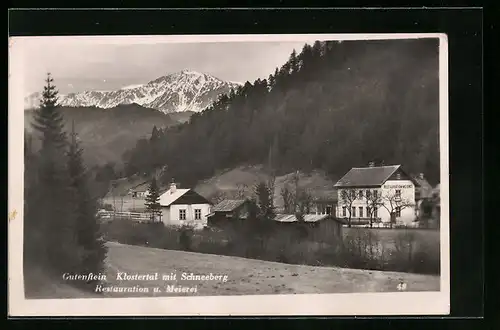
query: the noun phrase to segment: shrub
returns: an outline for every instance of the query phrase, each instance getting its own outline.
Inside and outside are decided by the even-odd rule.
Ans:
[[[191,227],[166,227],[161,223],[138,224],[127,220],[116,220],[102,225],[106,239],[134,245],[143,245],[158,248],[243,257],[294,264],[302,264],[378,270],[438,274],[440,270],[439,247],[425,239],[427,233],[423,236],[411,229],[398,230],[392,229],[369,229],[361,228],[348,230],[343,239],[337,237],[318,239],[317,235],[309,235],[304,239],[300,239],[296,230],[290,226],[282,226],[265,234],[254,233],[243,226],[231,226],[221,229],[209,228],[195,232]]]
[[[185,251],[191,251],[192,238],[193,234],[193,229],[189,226],[182,226],[178,229],[179,231],[179,240],[180,248]]]

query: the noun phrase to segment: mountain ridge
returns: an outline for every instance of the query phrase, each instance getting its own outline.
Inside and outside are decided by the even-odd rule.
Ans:
[[[129,85],[116,90],[108,91],[86,91],[75,93],[63,94],[59,95],[59,105],[67,107],[86,107],[93,106],[105,109],[113,108],[119,105],[135,103],[143,107],[155,109],[164,113],[189,112],[200,112],[210,105],[222,94],[228,93],[242,84],[225,81],[208,74],[185,69],[181,71],[162,76],[143,84]],[[36,92],[24,97],[24,109],[38,108],[41,92]]]
[[[164,128],[177,125],[188,119],[178,118],[177,114],[167,114],[135,104],[123,104],[112,108],[106,109],[95,107],[59,107],[64,119],[65,131],[69,132],[73,124],[84,149],[84,158],[88,166],[101,165],[111,162],[120,162],[123,153],[134,146],[138,139],[150,136],[153,127]],[[24,125],[26,133],[37,135],[31,126],[35,115],[35,110],[25,110],[24,115]],[[178,113],[183,116],[186,113]]]

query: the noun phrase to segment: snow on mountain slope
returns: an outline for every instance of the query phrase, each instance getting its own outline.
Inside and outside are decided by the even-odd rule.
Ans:
[[[227,93],[233,88],[237,88],[240,84],[223,81],[210,75],[188,70],[183,71],[163,76],[145,84],[128,86],[115,91],[87,91],[79,93],[71,93],[67,95],[61,95],[59,104],[63,106],[78,107],[85,107],[94,106],[107,109],[122,104],[127,104],[136,103],[142,106],[159,110],[165,113],[192,111],[193,112],[199,112],[203,110],[213,102],[220,94]],[[25,108],[37,108],[40,97],[40,93],[35,93],[25,98]]]
[[[29,95],[24,98],[24,108],[26,109],[30,109],[39,107],[39,103],[41,98],[41,94],[40,92],[36,92],[34,93]]]

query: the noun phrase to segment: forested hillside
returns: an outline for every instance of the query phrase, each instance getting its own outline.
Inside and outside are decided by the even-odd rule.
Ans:
[[[439,139],[438,135],[439,101],[438,39],[416,40],[320,42],[304,46],[300,53],[293,52],[287,62],[266,79],[246,84],[228,95],[224,95],[208,109],[192,116],[190,122],[163,130],[155,130],[150,138],[138,141],[136,147],[124,154],[125,174],[151,172],[155,167],[168,165],[163,180],[167,181],[172,178],[184,185],[191,185],[214,174],[218,170],[235,167],[244,164],[263,164],[270,160],[277,175],[297,170],[308,171],[315,169],[323,170],[336,179],[353,166],[364,166],[370,161],[388,164],[402,164],[410,173],[424,172],[432,185],[439,181]]]

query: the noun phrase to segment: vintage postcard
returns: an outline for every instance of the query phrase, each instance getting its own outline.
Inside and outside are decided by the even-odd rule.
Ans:
[[[9,314],[13,316],[98,316],[413,315],[449,315],[448,59],[447,37],[443,34],[305,34],[299,35],[100,36],[17,37],[9,39],[9,279]]]

